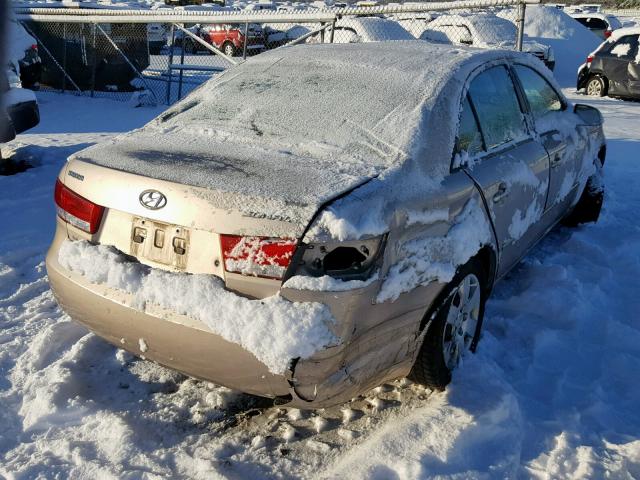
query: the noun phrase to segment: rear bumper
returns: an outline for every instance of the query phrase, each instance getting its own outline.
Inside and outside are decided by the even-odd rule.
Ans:
[[[88,282],[85,278],[63,268],[58,261],[58,250],[67,236],[64,224],[59,221],[56,236],[47,256],[46,263],[52,290],[61,307],[74,319],[117,347],[189,375],[245,392],[268,397],[283,397],[288,405],[304,408],[320,408],[341,403],[385,381],[404,376],[410,371],[419,337],[418,327],[428,305],[442,289],[438,284],[422,287],[392,303],[374,304],[372,300],[378,291],[378,285],[374,283],[365,288],[343,292],[322,292],[282,289],[280,295],[293,302],[313,301],[326,304],[337,321],[336,333],[340,340],[339,344],[316,353],[313,357],[292,363],[284,375],[274,375],[249,352],[213,333],[203,324],[191,318],[168,311],[137,310],[130,307],[130,296],[126,293]]]
[[[17,135],[38,125],[40,118],[37,102],[33,101],[29,101],[7,106],[7,112],[12,121],[13,126]]]
[[[577,81],[576,90],[580,90],[587,87],[586,86],[589,76],[589,70],[588,65],[584,64],[578,70]]]

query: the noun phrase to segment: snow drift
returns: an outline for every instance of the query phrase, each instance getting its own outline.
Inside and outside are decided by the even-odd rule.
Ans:
[[[556,8],[539,5],[529,5],[526,10],[525,21],[525,34],[529,38],[552,47],[556,58],[556,65],[554,71],[555,76],[562,87],[575,87],[578,67],[585,62],[587,55],[596,49],[601,42],[598,37],[563,11]]]

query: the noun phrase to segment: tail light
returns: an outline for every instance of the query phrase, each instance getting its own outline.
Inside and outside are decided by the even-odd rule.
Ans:
[[[594,58],[594,56],[593,55],[589,55],[586,60],[587,65],[590,65],[592,62]]]
[[[55,202],[57,206],[57,213],[60,218],[66,222],[88,233],[93,234],[97,232],[104,212],[104,207],[95,204],[74,192],[57,179],[55,189]]]
[[[281,279],[290,263],[296,248],[297,240],[267,237],[226,235],[221,235],[221,244],[225,271],[229,272],[268,278]]]
[[[605,30],[604,32],[604,36],[605,38],[609,38],[612,34],[612,31],[610,30]]]

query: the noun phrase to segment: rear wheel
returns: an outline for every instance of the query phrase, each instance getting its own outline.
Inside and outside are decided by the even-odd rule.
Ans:
[[[422,346],[409,377],[413,381],[442,391],[450,381],[452,372],[459,364],[461,360],[468,351],[475,351],[479,339],[487,293],[487,277],[482,264],[476,257],[459,269],[454,278],[445,289],[443,300],[428,313],[432,318]]]
[[[593,96],[602,97],[606,95],[607,91],[605,82],[603,78],[599,76],[592,76],[588,81],[586,87],[586,91],[588,95]]]
[[[224,54],[230,57],[234,56],[236,52],[236,49],[234,45],[230,42],[226,42],[223,46],[222,50]]]
[[[594,223],[598,220],[604,200],[604,187],[601,170],[600,170],[589,178],[580,198],[572,211],[567,215],[563,221],[564,226],[573,227],[586,223]]]
[[[184,42],[184,49],[185,53],[190,54],[191,54],[195,53],[196,49],[196,47],[194,43],[191,39],[185,39]]]

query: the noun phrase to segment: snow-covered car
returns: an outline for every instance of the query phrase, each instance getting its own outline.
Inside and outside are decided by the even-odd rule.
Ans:
[[[37,125],[40,119],[37,101],[34,93],[30,90],[21,88],[20,83],[16,76],[9,72],[8,76],[0,72],[0,143],[8,142],[13,139],[17,135]]]
[[[466,14],[464,15],[443,15],[431,21],[423,32],[420,38],[427,41],[472,46],[480,48],[514,48],[517,35],[517,29],[511,21],[492,14]],[[553,70],[555,66],[555,59],[553,49],[549,46],[530,40],[523,40],[523,50],[541,59],[549,69]]]
[[[293,41],[305,35],[311,31],[308,27],[301,25],[294,25],[286,24],[284,25],[277,25],[276,27],[269,25],[263,27],[266,38],[266,48],[271,49],[279,47]]]
[[[273,2],[267,1],[259,1],[261,2],[250,3],[243,9],[246,11],[256,12],[269,11],[277,11],[277,6]]]
[[[141,129],[71,155],[56,181],[57,230],[46,260],[49,281],[59,303],[69,315],[118,347],[196,377],[307,409],[337,404],[387,380],[405,376],[435,388],[444,388],[463,354],[475,348],[480,336],[485,302],[494,285],[558,222],[579,223],[598,219],[603,193],[601,174],[605,151],[601,114],[595,108],[568,103],[548,70],[527,54],[502,50],[483,50],[413,41],[331,45],[301,45],[267,52],[226,70]]]
[[[391,18],[396,21],[404,28],[416,38],[420,38],[420,37],[429,24],[436,16],[426,12],[414,12],[410,13],[395,14]]]
[[[592,53],[588,56],[585,63],[578,70],[577,90],[585,89],[587,95],[602,96],[608,95],[614,97],[640,99],[640,27],[618,29]]]
[[[337,21],[333,30],[333,43],[361,43],[377,42],[397,40],[415,40],[415,38],[397,22],[393,20],[379,17],[349,17]],[[308,43],[318,43],[323,37],[325,43],[331,42],[332,32],[332,27],[328,27],[323,36],[319,34],[309,38]]]
[[[604,39],[608,38],[615,30],[622,28],[622,23],[615,16],[601,13],[577,13],[570,16],[590,30],[595,34]]]

